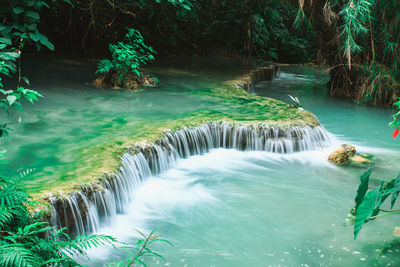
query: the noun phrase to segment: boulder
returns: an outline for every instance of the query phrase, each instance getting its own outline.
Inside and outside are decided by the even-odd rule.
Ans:
[[[350,165],[364,167],[369,165],[373,163],[373,156],[369,154],[358,154],[354,146],[349,144],[345,144],[341,146],[343,147],[336,150],[328,157],[328,161],[335,164],[340,165]]]
[[[349,157],[346,152],[346,150],[345,148],[342,148],[335,150],[333,153],[332,152],[328,158],[328,161],[332,163],[339,164],[344,164],[349,162]]]

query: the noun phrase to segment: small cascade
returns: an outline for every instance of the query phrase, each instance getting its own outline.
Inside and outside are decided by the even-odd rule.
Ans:
[[[250,93],[254,92],[254,88],[255,84],[261,81],[267,81],[271,80],[278,75],[279,66],[278,64],[274,64],[266,67],[262,67],[252,70],[247,76],[243,76],[241,80],[236,82],[236,86]]]
[[[122,164],[118,173],[105,175],[102,180],[92,184],[83,186],[81,192],[76,192],[69,196],[54,196],[50,198],[53,208],[51,223],[59,227],[68,227],[69,232],[72,236],[80,234],[96,232],[100,225],[109,223],[116,214],[125,212],[125,208],[135,194],[135,189],[143,180],[152,175],[156,175],[170,168],[181,158],[185,158],[195,155],[201,155],[217,148],[234,149],[244,151],[265,151],[275,153],[291,153],[310,150],[320,150],[329,145],[330,141],[326,130],[320,125],[314,127],[306,126],[295,126],[285,129],[268,124],[246,125],[230,122],[209,122],[202,125],[164,133],[163,137],[151,144],[142,144],[129,148],[127,153],[122,156]]]

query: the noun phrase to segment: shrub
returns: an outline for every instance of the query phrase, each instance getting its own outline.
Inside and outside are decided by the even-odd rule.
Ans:
[[[154,59],[153,54],[157,53],[151,47],[146,45],[143,38],[141,34],[138,30],[132,29],[128,29],[128,31],[123,42],[119,42],[116,44],[109,44],[109,51],[112,53],[111,60],[107,59],[104,59],[99,62],[97,71],[95,72],[104,75],[115,73],[117,73],[120,82],[125,78],[127,74],[133,74],[139,79],[141,75],[140,68],[142,67]]]

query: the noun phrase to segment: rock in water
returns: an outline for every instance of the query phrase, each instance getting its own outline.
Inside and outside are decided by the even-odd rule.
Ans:
[[[344,164],[349,162],[351,157],[355,156],[356,154],[356,150],[354,146],[349,144],[344,144],[343,143],[342,148],[338,149],[331,154],[328,159],[331,162],[337,164]]]
[[[349,157],[345,148],[342,148],[335,150],[333,153],[332,152],[328,158],[328,161],[332,163],[339,164],[344,164],[349,162]]]
[[[353,145],[345,144],[341,148],[336,150],[328,157],[328,161],[335,164],[342,165],[346,165],[348,164],[356,166],[367,166],[373,163],[373,156],[369,154],[357,154],[355,147]]]
[[[140,86],[149,87],[156,87],[158,79],[142,72],[139,77],[136,73],[128,73],[122,74],[118,72],[113,72],[111,73],[107,73],[100,77],[95,80],[92,84],[97,87],[108,87],[116,89],[121,89],[119,88],[128,89],[132,89],[132,90],[136,89]]]
[[[355,156],[356,154],[356,150],[354,146],[349,144],[343,144],[342,147],[346,150],[346,154],[347,154],[349,158]]]

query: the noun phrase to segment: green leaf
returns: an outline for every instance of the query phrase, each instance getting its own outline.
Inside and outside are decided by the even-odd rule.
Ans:
[[[28,78],[27,77],[23,77],[23,81],[28,85],[30,85],[30,82]]]
[[[382,205],[392,192],[393,191],[392,186],[392,184],[390,183],[381,182],[381,183],[378,189],[377,190],[378,194],[377,199],[374,210],[371,216],[375,216],[379,213],[381,205]]]
[[[357,211],[357,209],[363,200],[365,195],[368,190],[369,178],[372,172],[372,168],[368,168],[362,175],[360,178],[361,182],[358,188],[357,193],[355,199],[355,208]]]
[[[44,39],[40,40],[42,44],[46,46],[49,50],[54,51],[54,46],[47,38],[46,36],[46,39]]]
[[[354,226],[354,239],[356,239],[358,234],[362,227],[369,219],[374,211],[376,202],[377,202],[378,193],[376,189],[367,193],[357,210],[356,216],[356,220]]]
[[[14,108],[17,108],[20,112],[24,112],[23,111],[22,105],[18,102],[14,102]]]
[[[0,43],[5,43],[3,44],[11,45],[12,43],[11,39],[9,38],[0,37]]]
[[[170,245],[170,246],[174,246],[172,242],[169,241],[164,239],[156,238],[157,239],[153,239],[149,241],[149,243],[158,242],[163,242]]]
[[[34,11],[28,11],[24,14],[26,14],[26,16],[31,18],[35,20],[39,20],[40,18],[40,16],[38,12]]]
[[[13,95],[8,95],[6,98],[8,102],[8,103],[11,107],[13,104],[17,99],[17,97]]]
[[[0,59],[5,60],[11,60],[15,61],[18,57],[19,59],[19,53],[13,52],[0,52]]]
[[[24,9],[20,7],[15,7],[14,9],[13,7],[13,12],[18,15],[19,14],[20,14],[25,11],[24,10]]]
[[[145,267],[147,266],[141,259],[137,258],[136,261],[137,262],[142,266]]]
[[[29,36],[30,37],[32,41],[36,42],[39,41],[40,37],[40,34],[38,33],[30,33]]]
[[[396,179],[395,178],[394,187],[394,191],[392,195],[391,202],[391,208],[392,210],[394,206],[399,194],[400,190],[400,173]]]
[[[50,49],[52,52],[54,49],[54,45],[49,41],[47,37],[43,35],[38,32],[34,33],[30,33],[29,36],[30,37],[32,41],[37,42],[35,43],[39,42],[43,45]]]

